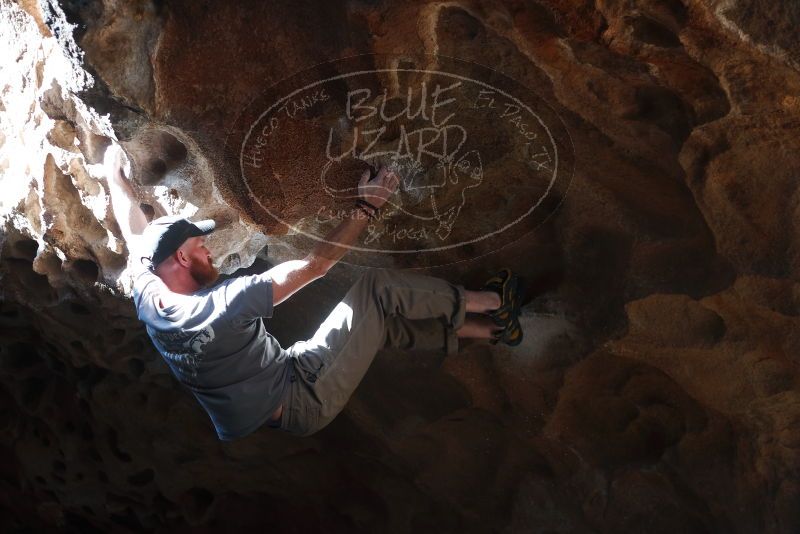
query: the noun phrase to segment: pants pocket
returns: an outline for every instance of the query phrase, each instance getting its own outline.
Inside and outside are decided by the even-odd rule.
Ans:
[[[329,358],[312,350],[306,350],[298,353],[295,359],[295,367],[300,378],[311,386],[325,374],[330,365]]]
[[[316,432],[319,418],[319,410],[313,403],[304,403],[302,405],[290,408],[287,419],[281,427],[282,430],[290,434],[302,437],[308,436]]]
[[[290,385],[291,391],[288,404],[284,408],[280,429],[290,434],[300,436],[308,436],[317,431],[320,414],[320,404],[313,390],[313,384],[306,377],[306,371],[294,360],[290,374]]]

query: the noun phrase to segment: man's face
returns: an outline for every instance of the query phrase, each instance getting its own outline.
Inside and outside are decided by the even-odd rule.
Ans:
[[[210,251],[205,247],[205,236],[201,236],[191,238],[183,245],[189,248],[185,252],[190,260],[190,274],[197,284],[202,287],[207,287],[214,283],[219,277],[219,272],[213,265]]]

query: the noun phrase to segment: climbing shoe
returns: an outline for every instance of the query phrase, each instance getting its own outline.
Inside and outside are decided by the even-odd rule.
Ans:
[[[482,287],[481,291],[494,291],[500,296],[501,302],[499,307],[488,314],[495,324],[504,328],[495,333],[489,343],[496,344],[501,341],[506,344],[512,346],[518,345],[523,340],[523,333],[518,319],[523,294],[522,287],[519,277],[508,268],[504,268],[489,279]]]

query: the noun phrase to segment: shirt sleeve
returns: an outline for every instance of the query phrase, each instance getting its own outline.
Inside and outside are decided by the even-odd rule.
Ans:
[[[270,276],[265,273],[243,276],[231,279],[226,285],[224,293],[227,307],[228,317],[233,320],[244,321],[252,320],[258,317],[272,317],[273,309],[273,282]]]
[[[128,244],[129,250],[129,262],[128,267],[132,282],[132,295],[135,305],[138,310],[142,296],[147,286],[160,280],[156,274],[151,271],[148,267],[141,259],[142,254],[140,249],[141,245],[137,239]]]
[[[130,269],[132,282],[132,295],[135,307],[138,311],[142,297],[150,284],[156,284],[161,279],[143,265],[139,266],[132,264]]]

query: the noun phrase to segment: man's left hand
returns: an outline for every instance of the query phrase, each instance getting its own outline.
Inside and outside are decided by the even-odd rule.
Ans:
[[[399,184],[400,180],[399,176],[393,171],[389,170],[385,165],[382,164],[375,177],[370,181],[370,170],[368,169],[363,173],[359,182],[358,187],[359,197],[373,205],[379,209],[396,190]]]

